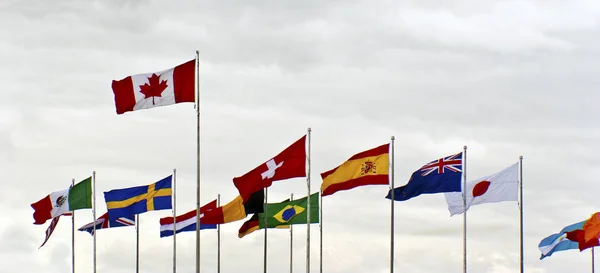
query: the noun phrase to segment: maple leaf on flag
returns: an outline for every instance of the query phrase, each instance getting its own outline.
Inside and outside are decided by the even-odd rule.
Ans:
[[[145,95],[145,99],[152,97],[153,101],[153,105],[155,104],[154,97],[161,97],[162,92],[168,87],[167,82],[168,81],[164,80],[160,81],[160,77],[156,74],[152,74],[152,76],[148,78],[149,82],[144,84],[145,85],[140,85],[140,92]]]

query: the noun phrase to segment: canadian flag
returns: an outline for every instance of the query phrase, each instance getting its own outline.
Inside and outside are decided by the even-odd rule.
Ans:
[[[195,102],[194,86],[195,80],[195,60],[191,60],[173,68],[159,72],[133,75],[118,81],[113,79],[112,88],[114,94],[116,110],[117,114],[122,114],[126,112],[174,104],[184,102]]]
[[[512,165],[497,173],[474,180],[468,183],[466,189],[466,209],[473,205],[506,201],[518,201],[518,178],[519,162]],[[450,192],[445,194],[446,199],[451,216],[457,214],[464,213],[462,192]]]

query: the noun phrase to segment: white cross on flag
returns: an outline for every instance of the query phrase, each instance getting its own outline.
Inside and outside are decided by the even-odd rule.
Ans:
[[[471,205],[476,205],[486,203],[490,203],[506,201],[518,201],[518,172],[519,164],[516,163],[497,173],[474,180],[467,184],[466,199],[466,209],[468,210]],[[464,213],[462,192],[449,192],[444,194],[452,217],[452,215]]]

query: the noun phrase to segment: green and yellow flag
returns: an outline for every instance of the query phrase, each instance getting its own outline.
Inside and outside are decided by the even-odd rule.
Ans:
[[[319,197],[318,193],[315,193],[310,196],[310,199],[306,197],[291,201],[288,200],[278,203],[267,204],[266,213],[255,214],[241,226],[238,233],[238,237],[241,238],[257,230],[265,228],[287,228],[291,225],[298,224],[307,224],[307,216],[308,200],[310,200],[311,211],[310,216],[310,223],[319,223]]]

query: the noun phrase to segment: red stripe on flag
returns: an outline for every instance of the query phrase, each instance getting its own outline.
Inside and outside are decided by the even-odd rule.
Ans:
[[[370,175],[357,178],[346,181],[339,183],[332,184],[328,186],[322,191],[321,196],[327,196],[339,191],[347,190],[355,188],[360,186],[373,185],[389,185],[389,174],[383,174],[381,175]]]
[[[122,114],[129,111],[133,111],[134,107],[136,103],[134,91],[133,82],[131,76],[129,76],[119,81],[113,80],[112,83],[112,89],[114,94],[115,104],[117,114]]]
[[[43,247],[48,240],[52,234],[60,218],[60,216],[59,216],[55,218],[54,218],[51,222],[49,227],[48,227],[46,231],[46,235],[45,239],[43,243],[39,248]]]
[[[175,101],[176,103],[187,102],[195,102],[195,60],[191,60],[174,68],[173,77],[173,85]]]
[[[52,218],[51,213],[52,207],[52,203],[49,195],[35,203],[31,204],[31,206],[34,210],[33,216],[34,220],[34,224],[38,225],[43,224],[44,224],[47,220]]]
[[[203,218],[202,219],[202,223],[207,224],[223,224],[225,223],[224,218],[224,214],[223,207],[218,207],[218,208],[211,210],[204,214]]]
[[[385,144],[375,148],[365,151],[356,154],[347,160],[348,161],[361,158],[368,157],[376,156],[389,153],[389,144]]]
[[[186,213],[182,215],[176,217],[177,222],[179,223],[189,219],[197,217],[196,216],[196,210],[192,210],[192,211]],[[213,200],[213,201],[207,204],[200,208],[200,212],[201,214],[206,212],[217,208],[217,200]],[[174,219],[175,218],[171,217],[160,218],[160,226],[165,225],[172,224],[174,223]]]

